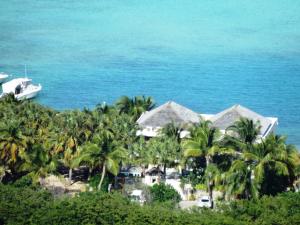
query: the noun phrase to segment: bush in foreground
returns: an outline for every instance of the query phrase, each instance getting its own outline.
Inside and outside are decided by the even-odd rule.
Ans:
[[[150,189],[150,191],[153,203],[154,202],[159,202],[174,201],[172,202],[177,203],[181,200],[181,196],[179,194],[172,186],[164,184],[165,183],[154,184]]]
[[[300,193],[294,193],[290,192],[281,194],[275,197],[269,197],[265,196],[258,200],[249,200],[251,201],[244,200],[232,202],[225,212],[225,214],[229,216],[237,219],[241,221],[245,221],[251,224],[267,225],[268,224],[300,224]]]
[[[300,224],[300,193],[289,193],[273,197],[265,197],[256,201],[238,201],[231,204],[218,211],[206,210],[183,211],[178,209],[171,210],[159,204],[142,206],[131,202],[119,194],[110,194],[98,192],[93,192],[83,193],[73,198],[54,199],[48,192],[41,190],[34,190],[29,187],[24,187],[20,188],[9,185],[0,185],[0,224],[87,224],[135,224],[139,225],[146,224],[161,224],[165,225],[170,224],[175,225],[190,224],[204,225],[208,224],[217,225],[272,224]]]
[[[50,193],[46,192],[46,191],[34,189],[30,187],[15,187],[8,185],[0,185],[0,224],[29,224],[28,220],[36,211],[36,210],[49,204],[49,202],[53,202],[53,198]]]

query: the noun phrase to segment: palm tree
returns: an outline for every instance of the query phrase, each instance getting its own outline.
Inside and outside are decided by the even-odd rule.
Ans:
[[[77,151],[78,147],[77,149],[76,147],[76,151],[72,150],[72,148],[67,148],[63,153],[63,159],[61,161],[64,165],[65,166],[69,168],[69,172],[68,176],[69,182],[72,182],[73,170],[73,169],[77,167],[77,164],[73,163],[75,162],[75,158],[78,156],[79,152]]]
[[[298,152],[297,156],[298,154],[298,158],[296,167],[294,171],[295,173],[295,179],[293,185],[294,190],[299,190],[300,184],[300,155]]]
[[[73,170],[76,166],[73,162],[74,160],[77,156],[78,152],[77,152],[79,147],[78,145],[77,138],[68,135],[68,132],[64,133],[62,133],[58,135],[56,133],[55,138],[51,139],[53,151],[53,154],[58,156],[60,159],[59,161],[66,167],[69,169],[68,177],[70,182],[72,181],[72,174]]]
[[[138,128],[136,122],[132,120],[132,119],[129,115],[125,114],[117,115],[119,114],[111,114],[110,116],[110,120],[115,122],[110,122],[109,127],[112,131],[114,134],[114,138],[119,141],[123,143],[125,148],[129,149],[134,142],[137,141],[138,138],[136,134]]]
[[[221,184],[222,180],[223,180],[222,173],[219,169],[216,164],[212,163],[207,166],[205,171],[204,178],[206,182],[208,190],[209,195],[211,200],[213,199],[213,190],[215,186]],[[213,204],[212,207],[213,209]]]
[[[60,160],[65,166],[69,168],[69,180],[71,183],[72,179],[73,169],[77,166],[74,162],[74,159],[78,156],[78,152],[79,146],[84,144],[90,137],[91,133],[86,126],[85,121],[85,114],[80,112],[76,110],[77,111],[65,112],[59,116],[61,116],[61,126],[59,132],[59,136],[53,140],[54,144],[55,154],[62,154],[62,159]]]
[[[28,143],[28,138],[21,133],[20,128],[20,122],[15,120],[5,120],[0,123],[0,157],[2,161],[7,163],[7,165],[11,165],[15,163],[17,161],[19,154],[21,151],[25,151]]]
[[[181,147],[180,145],[175,138],[173,138],[165,136],[160,136],[162,137],[153,138],[148,142],[147,146],[148,158],[151,164],[159,164],[163,165],[163,167],[164,177],[166,174],[166,170],[167,166],[175,165],[176,164],[180,161],[181,151]]]
[[[185,158],[194,157],[205,157],[206,165],[208,169],[213,162],[213,155],[221,155],[225,154],[234,155],[236,152],[229,148],[219,147],[220,134],[217,128],[212,127],[210,121],[204,121],[196,126],[191,130],[191,138],[186,140],[182,142],[182,147],[184,151],[183,154]],[[212,198],[212,181],[209,180],[207,183],[207,189],[209,192],[209,194]],[[211,176],[207,176],[208,179]]]
[[[248,199],[251,197],[258,197],[261,192],[262,194],[261,185],[266,179],[268,175],[265,171],[272,171],[273,176],[285,176],[289,178],[289,186],[292,187],[295,175],[295,169],[299,161],[296,150],[293,146],[285,144],[285,138],[277,135],[271,134],[266,139],[255,145],[250,149],[244,150],[239,159],[235,161],[229,171],[227,183],[228,183],[228,194],[238,194],[240,197]]]
[[[243,151],[243,149],[247,149],[251,148],[254,143],[257,139],[260,132],[261,126],[259,121],[255,122],[253,120],[246,118],[241,117],[240,120],[237,121],[232,125],[227,128],[226,131],[227,137],[226,135],[225,140],[229,141],[229,143],[232,142],[234,146],[238,148],[238,150]]]
[[[129,146],[128,150],[129,158],[128,157],[129,162],[128,163],[135,165],[145,165],[151,162],[149,155],[150,155],[147,147],[148,143],[147,142],[143,136],[138,136],[133,143]]]
[[[257,198],[258,196],[258,188],[257,183],[254,182],[253,177],[253,170],[250,163],[240,159],[236,159],[232,164],[232,165],[230,169],[226,174],[226,189],[227,195],[231,196],[235,196],[238,198],[242,198],[249,199],[250,197]]]
[[[29,151],[23,152],[21,155],[22,160],[23,158],[23,162],[19,169],[22,171],[29,172],[29,173],[32,177],[34,181],[36,181],[40,178],[44,178],[47,174],[55,172],[58,164],[58,161],[56,157],[51,155],[50,154],[43,146],[39,144],[35,144]]]
[[[85,145],[79,156],[76,161],[80,164],[86,164],[94,169],[95,168],[101,168],[101,178],[98,187],[99,191],[100,190],[107,170],[111,173],[116,176],[119,171],[119,163],[126,158],[126,152],[124,148],[118,143],[114,140],[111,134],[104,131],[102,134],[95,135],[91,142]]]
[[[259,148],[268,152],[268,158],[272,159],[268,165],[266,170],[267,174],[263,174],[266,178],[271,177],[268,179],[274,182],[276,177],[283,177],[287,178],[279,181],[280,185],[274,185],[278,187],[277,190],[273,188],[268,188],[268,184],[264,194],[275,194],[279,191],[284,191],[288,187],[293,188],[293,183],[296,177],[296,169],[300,162],[299,159],[297,150],[294,145],[286,144],[286,137],[278,135],[271,134],[257,146]],[[264,185],[269,180],[263,180]]]
[[[107,114],[113,110],[114,110],[113,107],[110,106],[105,103],[107,102],[104,102],[100,104],[97,104],[96,108],[96,112],[97,111],[102,114]]]
[[[123,113],[128,114],[132,116],[135,121],[143,112],[148,111],[154,108],[155,107],[154,100],[150,97],[141,96],[137,96],[133,98],[132,99],[126,96],[122,96],[116,103],[116,106],[120,113]]]
[[[186,158],[191,157],[197,157],[204,156],[206,160],[206,166],[208,166],[212,161],[212,153],[216,150],[220,135],[217,129],[213,127],[210,126],[211,122],[209,121],[204,121],[197,126],[195,126],[191,131],[191,138],[184,141],[183,140],[182,146],[184,151],[184,155]]]
[[[24,128],[24,132],[29,133],[26,135],[31,136],[33,136],[37,134],[40,128],[43,129],[43,128],[47,128],[51,122],[51,118],[54,114],[54,111],[43,107],[33,102],[28,101],[24,101],[20,106],[18,110],[18,118],[20,118],[21,123],[25,125]]]
[[[166,125],[161,131],[162,135],[164,135],[168,137],[173,138],[179,143],[180,143],[181,139],[180,135],[183,130],[183,128],[179,126],[178,126],[174,123],[170,123]]]
[[[8,167],[5,165],[0,165],[0,183],[1,183],[6,174],[10,171]]]

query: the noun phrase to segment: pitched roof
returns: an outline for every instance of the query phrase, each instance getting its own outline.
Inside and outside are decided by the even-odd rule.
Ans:
[[[149,174],[151,176],[159,174],[161,174],[161,175],[165,173],[161,170],[160,169],[159,167],[154,167],[146,171],[146,174]]]
[[[269,119],[261,115],[254,112],[247,108],[240,105],[235,105],[217,114],[210,118],[211,121],[214,127],[218,127],[220,129],[224,130],[228,127],[234,124],[234,122],[238,120],[242,117],[246,118],[251,119],[255,122],[259,121],[261,126],[261,130],[260,133],[263,137],[264,136],[272,125],[272,121]]]
[[[137,122],[141,127],[145,127],[149,126],[154,127],[163,127],[168,124],[173,122],[177,125],[181,125],[199,123],[200,121],[200,116],[196,113],[191,110],[172,101],[168,101],[168,102],[150,111],[143,113],[137,121]]]

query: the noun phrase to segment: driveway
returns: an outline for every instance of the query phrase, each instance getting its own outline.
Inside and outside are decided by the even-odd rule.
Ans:
[[[179,205],[181,209],[188,209],[192,207],[197,205],[197,201],[183,201],[179,202]]]

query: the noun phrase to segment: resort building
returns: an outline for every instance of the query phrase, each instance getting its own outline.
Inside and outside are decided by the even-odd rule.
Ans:
[[[201,120],[209,120],[212,122],[212,126],[219,128],[224,135],[226,128],[232,125],[242,117],[250,119],[255,122],[259,121],[261,126],[259,138],[264,138],[270,134],[270,133],[274,132],[278,124],[278,118],[272,117],[265,117],[247,108],[240,105],[235,105],[223,111],[213,115],[211,114],[199,114],[187,108],[172,101],[168,101],[168,102],[150,111],[143,113],[137,121],[140,128],[137,133],[138,136],[155,137],[159,135],[161,129],[170,123],[174,123],[175,125],[179,126],[184,129],[180,134],[180,138],[188,137],[189,134],[188,129],[189,125],[200,123]]]
[[[219,128],[224,135],[226,128],[227,128],[232,125],[242,117],[250,119],[254,121],[255,122],[259,121],[261,127],[260,131],[259,138],[264,138],[266,137],[273,132],[274,132],[278,124],[278,118],[270,117],[265,117],[255,112],[254,112],[247,108],[240,105],[235,105],[219,113],[214,115],[202,114],[201,113],[201,117],[205,120],[209,120],[211,121],[213,126]]]
[[[143,113],[137,121],[138,125],[139,125],[140,129],[137,133],[138,136],[153,137],[159,135],[160,130],[168,124],[173,123],[178,126],[182,128],[188,128],[190,125],[200,123],[200,118],[199,114],[187,108],[172,101],[168,101],[168,102],[150,111]],[[187,130],[183,130],[180,134],[181,138],[188,136],[189,132]]]
[[[145,177],[143,179],[143,183],[149,186],[153,186],[155,184],[159,184],[164,174],[162,170],[161,171],[159,167],[152,167],[152,168],[147,170],[145,174]]]
[[[208,120],[212,122],[212,126],[220,129],[220,130],[224,135],[227,128],[232,125],[242,117],[250,119],[255,122],[259,122],[261,127],[259,136],[256,141],[259,142],[273,132],[274,132],[278,124],[278,119],[273,117],[265,117],[247,108],[240,105],[235,105],[216,114],[199,114],[187,108],[172,101],[170,101],[150,111],[143,113],[137,121],[140,129],[136,132],[138,136],[144,136],[149,138],[159,136],[162,128],[171,123],[173,123],[183,129],[180,134],[180,138],[188,138],[190,134],[188,129],[191,125],[200,123],[203,120]],[[148,170],[146,170],[144,174],[143,183],[150,186],[161,182],[162,179],[165,178],[164,182],[172,186],[181,196],[182,200],[187,200],[194,195],[192,186],[190,184],[186,185],[182,188],[180,180],[176,175],[182,173],[180,165],[178,168],[167,168],[166,174],[161,170],[159,165],[149,165]],[[218,192],[214,192],[214,198],[222,194]],[[207,195],[207,193],[199,191],[198,195]]]

